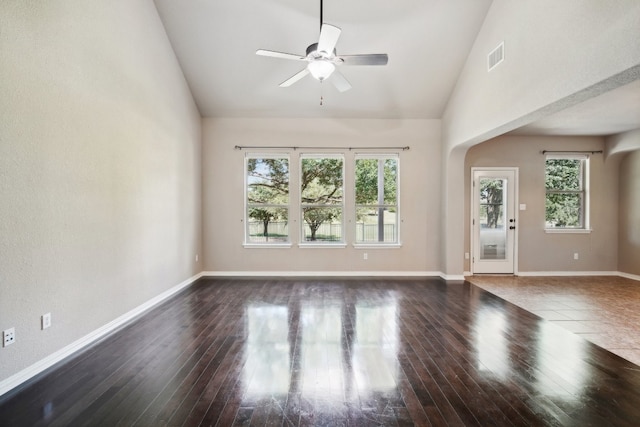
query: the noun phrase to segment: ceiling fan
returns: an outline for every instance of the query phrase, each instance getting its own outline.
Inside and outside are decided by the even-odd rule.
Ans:
[[[307,66],[302,70],[280,84],[279,87],[288,87],[309,74],[321,82],[328,78],[340,92],[345,92],[352,87],[345,77],[335,67],[341,65],[386,65],[388,61],[388,54],[337,55],[335,47],[341,32],[340,28],[323,22],[323,0],[320,0],[320,30],[319,41],[308,46],[304,56],[293,54],[261,49],[256,51],[256,55],[307,62]]]

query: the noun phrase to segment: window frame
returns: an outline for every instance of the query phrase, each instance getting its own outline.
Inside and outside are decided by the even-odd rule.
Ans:
[[[288,228],[286,241],[276,241],[254,242],[250,241],[250,223],[249,210],[255,206],[261,206],[269,208],[283,208],[287,210],[287,221],[290,222],[291,214],[291,157],[289,153],[283,152],[274,153],[246,152],[244,160],[244,241],[243,246],[246,248],[260,248],[291,247],[291,234]],[[249,191],[249,185],[248,164],[251,159],[287,159],[288,174],[287,197],[288,201],[286,205],[282,204],[251,204],[248,199]]]
[[[344,153],[301,153],[298,159],[298,176],[297,180],[298,192],[298,205],[300,222],[299,233],[300,233],[298,246],[301,248],[342,248],[346,247],[345,230],[346,232],[345,215],[345,211],[346,189],[345,184],[346,162],[346,157]],[[338,159],[342,161],[342,169],[341,174],[342,182],[341,186],[342,190],[342,200],[340,205],[308,204],[304,204],[302,200],[302,188],[303,166],[304,159]],[[305,207],[336,208],[340,208],[341,239],[338,241],[309,241],[305,240],[305,236],[306,222],[304,218],[304,211]]]
[[[400,197],[400,157],[398,153],[356,153],[353,163],[353,190],[354,222],[355,226],[354,233],[354,241],[353,246],[357,248],[363,248],[400,247],[401,226]],[[385,204],[357,204],[357,190],[356,186],[357,178],[357,160],[395,160],[396,164],[396,192],[395,205]],[[390,242],[380,241],[370,242],[362,241],[358,241],[358,228],[357,213],[359,208],[372,208],[377,209],[390,207],[396,209],[396,226],[394,236],[394,241]]]
[[[545,185],[545,202],[544,229],[546,233],[591,233],[590,222],[590,190],[589,186],[590,178],[590,156],[586,154],[569,154],[547,154],[545,158],[545,167],[544,171]],[[547,198],[549,194],[577,194],[581,196],[580,210],[579,215],[582,220],[580,226],[549,227],[547,223],[546,206]],[[581,162],[581,169],[579,178],[580,190],[550,189],[546,188],[547,170],[547,160],[577,160]]]

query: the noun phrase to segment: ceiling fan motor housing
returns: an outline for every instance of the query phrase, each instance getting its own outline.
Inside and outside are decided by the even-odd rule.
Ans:
[[[336,55],[336,50],[334,47],[332,54],[326,53],[327,55],[326,56],[321,54],[322,53],[317,50],[318,44],[319,43],[314,43],[310,45],[309,45],[306,50],[306,56],[309,58],[313,58],[313,59],[321,57],[329,58],[337,56]]]

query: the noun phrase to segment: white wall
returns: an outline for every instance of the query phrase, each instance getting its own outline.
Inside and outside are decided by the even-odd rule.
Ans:
[[[203,193],[205,270],[219,272],[348,272],[353,271],[390,272],[435,272],[439,270],[440,182],[440,121],[434,120],[278,119],[209,119],[203,121]],[[234,150],[234,145],[267,146],[331,146],[335,147],[392,146],[410,146],[410,150],[400,152],[401,188],[402,247],[397,249],[367,249],[368,260],[363,260],[363,249],[353,249],[353,236],[346,236],[349,244],[346,248],[319,249],[299,248],[296,241],[290,249],[251,249],[243,247],[244,165],[245,151]],[[297,161],[300,152],[319,152],[305,149],[290,151],[293,169],[299,167]],[[346,162],[351,162],[357,149],[346,153]],[[345,182],[345,191],[352,191],[348,176]]]
[[[194,262],[195,253],[201,252],[200,185],[201,120],[152,1],[91,1],[77,0],[43,1],[3,0],[0,11],[0,329],[16,327],[16,343],[0,350],[0,381],[29,366],[198,273],[202,266]],[[40,331],[40,315],[52,312],[53,327]]]
[[[605,92],[640,78],[640,3],[636,0],[567,0],[563,1],[547,0],[520,2],[509,0],[494,0],[476,40],[443,115],[444,158],[454,157],[454,165],[447,165],[443,179],[443,193],[450,196],[443,201],[443,251],[444,269],[450,274],[460,274],[463,270],[463,224],[464,201],[462,197],[464,185],[461,154],[457,152],[477,143],[487,140]],[[491,72],[487,72],[487,54],[503,41],[505,45],[505,61]]]
[[[505,135],[477,145],[467,151],[465,166],[465,198],[470,206],[471,167],[519,167],[519,204],[526,204],[526,210],[518,212],[517,232],[518,236],[518,268],[520,272],[556,272],[560,271],[607,272],[617,271],[618,247],[618,175],[619,159],[605,159],[604,154],[593,154],[590,159],[590,226],[593,232],[586,234],[566,233],[546,233],[544,229],[545,223],[545,157],[541,152],[545,150],[603,150],[605,140],[601,137],[523,136],[513,136]],[[470,208],[465,208],[465,251],[470,253]],[[470,269],[469,261],[465,261],[465,271]],[[572,259],[574,252],[579,254],[579,260]]]
[[[637,129],[630,131],[610,136],[605,139],[605,156],[608,157],[620,155],[636,150],[640,150],[640,129]]]
[[[443,116],[443,131],[449,148],[459,145],[488,139],[627,83],[640,78],[640,3],[636,0],[567,0],[560,2],[552,0],[540,0],[532,2],[514,2],[510,0],[494,0],[476,40]],[[487,72],[487,54],[501,42],[505,42],[505,60],[491,72]]]

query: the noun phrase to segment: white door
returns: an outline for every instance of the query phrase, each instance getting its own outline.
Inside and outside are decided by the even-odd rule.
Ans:
[[[517,168],[492,168],[480,169],[472,168],[473,181],[472,186],[473,191],[472,202],[472,242],[473,252],[471,269],[472,273],[515,273],[515,255],[517,231],[516,216]]]

